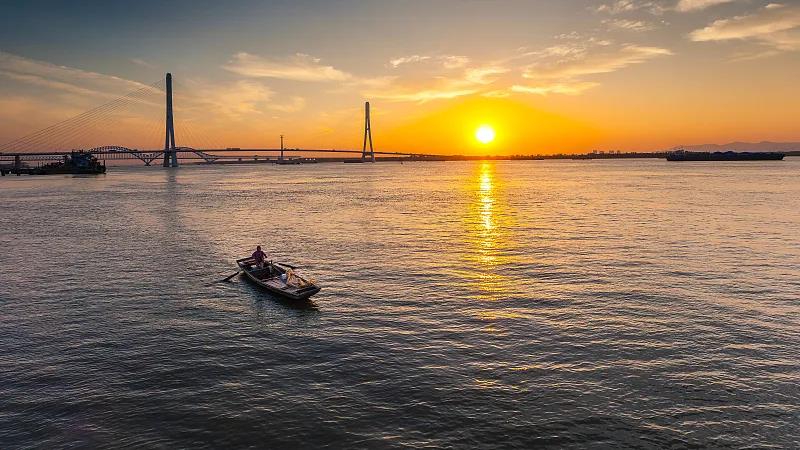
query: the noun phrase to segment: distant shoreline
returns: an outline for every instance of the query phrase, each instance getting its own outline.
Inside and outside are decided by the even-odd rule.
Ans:
[[[492,160],[583,160],[606,159],[665,159],[668,152],[664,151],[661,152],[595,152],[580,154],[562,154],[564,153],[545,155],[438,155],[404,157],[376,157],[376,161],[469,161]],[[321,157],[315,159],[317,163],[330,162],[339,162],[359,160],[361,158],[329,158]],[[792,151],[788,152],[783,152],[787,157],[792,156],[800,156],[800,151]],[[248,163],[248,161],[241,161],[240,163]]]

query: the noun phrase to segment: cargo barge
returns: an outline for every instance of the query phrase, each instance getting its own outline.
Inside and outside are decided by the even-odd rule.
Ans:
[[[777,152],[735,152],[731,151],[723,152],[694,152],[679,150],[666,153],[666,157],[667,161],[752,161],[775,160],[783,160],[786,154]]]

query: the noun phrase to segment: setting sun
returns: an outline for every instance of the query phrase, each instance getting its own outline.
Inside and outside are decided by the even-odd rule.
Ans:
[[[495,139],[495,132],[493,128],[487,125],[482,125],[476,130],[475,135],[476,139],[482,143],[487,144],[491,142]]]

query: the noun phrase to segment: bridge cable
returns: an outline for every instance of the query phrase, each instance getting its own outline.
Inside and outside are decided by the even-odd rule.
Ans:
[[[57,138],[59,133],[67,133],[71,130],[88,122],[107,117],[114,111],[133,102],[140,101],[146,98],[147,95],[152,95],[155,88],[158,93],[158,87],[164,80],[160,80],[156,82],[139,89],[131,92],[123,96],[79,114],[37,131],[5,143],[0,148],[10,148],[14,149],[27,147],[35,143],[42,143],[47,142],[52,138]]]

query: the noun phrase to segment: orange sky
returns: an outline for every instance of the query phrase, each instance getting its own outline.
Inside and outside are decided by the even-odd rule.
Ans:
[[[167,6],[159,14],[115,8],[102,12],[105,23],[116,30],[113,36],[85,25],[96,22],[98,13],[89,3],[44,13],[26,5],[4,5],[0,15],[18,25],[0,30],[0,142],[7,142],[90,109],[162,78],[167,70],[174,74],[178,145],[198,147],[277,147],[282,133],[289,148],[360,148],[364,100],[371,101],[374,142],[378,150],[457,154],[519,154],[621,150],[658,150],[681,145],[738,141],[800,141],[795,119],[800,115],[800,91],[795,86],[800,67],[800,6],[755,0],[636,0],[537,2],[511,0],[495,2],[377,2],[359,6],[350,2],[301,5],[241,0],[226,6],[199,0],[190,12]],[[30,145],[73,147],[119,145],[134,148],[157,148],[163,145],[163,93],[155,90],[129,108],[83,132]],[[484,145],[474,138],[475,129],[483,124],[495,128],[496,140]],[[158,36],[142,26],[147,20],[168,21],[170,31]]]

